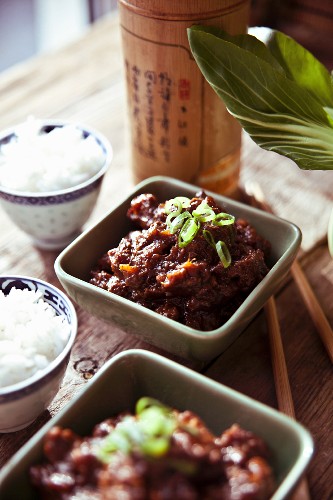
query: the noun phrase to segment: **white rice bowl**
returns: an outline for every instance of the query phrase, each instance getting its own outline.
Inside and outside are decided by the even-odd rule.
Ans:
[[[81,129],[72,124],[65,124],[61,127],[56,126],[49,133],[43,132],[43,122],[30,117],[22,124],[16,128],[15,135],[10,142],[3,144],[0,149],[0,185],[5,188],[17,191],[40,193],[56,191],[70,188],[80,184],[93,177],[102,167],[105,161],[105,154],[93,135],[85,137]]]
[[[64,317],[58,316],[52,306],[45,302],[41,291],[25,290],[13,288],[7,296],[0,292],[0,387],[2,388],[25,380],[47,367],[63,350],[70,336],[70,326]]]

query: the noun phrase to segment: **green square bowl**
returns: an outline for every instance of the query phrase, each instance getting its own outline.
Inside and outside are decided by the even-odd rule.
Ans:
[[[146,396],[156,398],[165,404],[181,410],[191,410],[200,416],[213,433],[218,434],[235,423],[263,438],[271,451],[271,463],[276,480],[277,488],[272,498],[278,500],[286,498],[294,488],[309,464],[313,453],[313,442],[309,432],[299,424],[281,413],[251,399],[229,388],[162,356],[143,350],[127,350],[109,360],[70,403],[54,417],[9,460],[0,473],[0,500],[24,499],[29,500],[37,497],[30,483],[28,473],[30,465],[39,463],[42,457],[43,439],[50,428],[55,425],[71,428],[80,435],[90,434],[94,425],[125,410],[133,411],[135,404],[140,397]]]
[[[69,296],[85,310],[103,320],[119,327],[125,332],[138,336],[144,341],[184,358],[209,361],[225,350],[237,337],[264,305],[268,298],[277,291],[287,274],[300,246],[301,232],[295,225],[272,215],[208,191],[225,210],[233,215],[247,219],[257,230],[260,234],[271,242],[272,250],[269,265],[271,270],[262,281],[250,294],[229,320],[219,328],[211,331],[201,331],[188,327],[117,295],[95,286],[89,283],[90,272],[101,256],[111,248],[117,246],[122,238],[133,228],[132,223],[126,216],[132,198],[141,193],[154,193],[161,202],[176,196],[184,196],[193,197],[201,188],[167,177],[153,177],[137,185],[121,203],[113,209],[93,227],[87,230],[65,249],[55,261],[55,272]]]

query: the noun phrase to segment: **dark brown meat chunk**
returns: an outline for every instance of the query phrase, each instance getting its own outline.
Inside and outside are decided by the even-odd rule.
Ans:
[[[181,249],[178,243],[178,234],[171,234],[167,226],[164,204],[159,204],[153,194],[143,194],[133,200],[127,214],[134,223],[142,229],[132,231],[120,241],[118,247],[110,249],[99,261],[96,267],[91,273],[91,283],[130,300],[195,329],[206,331],[216,329],[227,321],[249,294],[269,271],[266,262],[270,249],[270,243],[263,239],[248,222],[240,219],[231,225],[219,226],[208,222],[202,223],[199,231],[193,240]],[[209,231],[215,242],[222,241],[226,244],[232,259],[230,267],[224,267],[215,249],[206,241],[203,230]],[[216,214],[223,211],[212,198],[207,196],[202,192],[192,199],[188,211],[192,212],[205,199]]]
[[[97,500],[117,499],[134,500],[222,500],[266,500],[270,497],[275,487],[273,474],[268,462],[269,455],[266,445],[260,438],[236,425],[229,428],[218,437],[213,435],[198,416],[189,411],[179,412],[173,411],[177,421],[177,425],[171,437],[170,448],[163,456],[154,459],[146,457],[136,451],[129,453],[115,451],[108,462],[102,462],[98,457],[98,447],[106,436],[122,422],[127,413],[100,423],[95,428],[91,436],[80,438],[67,429],[56,428],[47,435],[44,447],[46,462],[31,468],[30,476],[39,493],[41,498],[69,500],[75,498]]]
[[[130,219],[143,229],[147,229],[153,221],[159,204],[155,196],[151,194],[144,194],[139,196],[132,200],[131,205],[129,209],[127,214]]]

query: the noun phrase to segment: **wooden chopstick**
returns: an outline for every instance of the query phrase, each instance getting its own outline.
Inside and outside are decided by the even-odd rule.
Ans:
[[[278,405],[279,410],[295,420],[295,414],[291,390],[288,375],[280,329],[275,300],[272,296],[264,306],[268,328],[271,354],[272,363],[275,386]],[[311,498],[307,481],[305,477],[303,477],[298,484],[292,496],[292,500],[308,500]]]
[[[320,336],[331,362],[333,363],[333,331],[306,277],[298,261],[295,260],[291,268],[291,272],[295,282],[296,283],[305,303],[312,320]]]
[[[333,363],[333,331],[331,326],[326,317],[324,312],[303,271],[296,257],[291,267],[291,273],[305,304],[313,322],[323,343],[331,362]],[[245,191],[248,197],[254,201],[257,207],[262,209],[268,212],[273,213],[272,209],[265,200],[263,193],[260,187],[257,183],[250,183],[245,186]]]
[[[276,393],[279,410],[295,420],[295,415],[293,402],[288,375],[281,336],[275,300],[272,296],[266,303],[264,307],[269,335],[272,362]]]

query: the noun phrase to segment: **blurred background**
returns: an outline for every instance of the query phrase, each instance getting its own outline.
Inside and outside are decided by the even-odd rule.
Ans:
[[[0,72],[19,62],[38,54],[59,48],[81,36],[89,27],[101,17],[117,9],[117,0],[0,0]],[[333,0],[319,0],[315,2],[311,0],[252,0],[250,26],[266,26],[278,29],[290,35],[314,54],[329,70],[333,70]]]
[[[117,8],[117,0],[0,0],[0,71],[35,55],[59,48],[81,36],[88,29],[90,24],[94,22],[99,18]]]
[[[333,70],[333,0],[252,0],[251,13],[251,26],[266,26],[277,29],[291,36],[314,54],[329,70]]]

